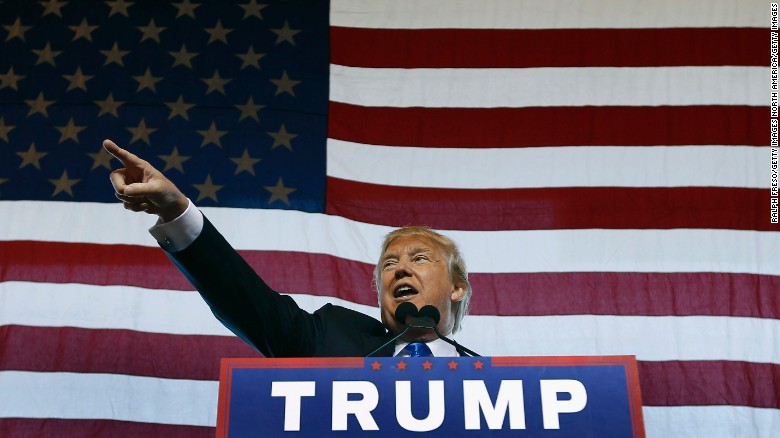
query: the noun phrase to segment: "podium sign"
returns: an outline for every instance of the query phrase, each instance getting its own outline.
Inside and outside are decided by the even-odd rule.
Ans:
[[[244,437],[293,435],[303,437],[341,436],[351,433],[367,433],[371,436],[393,436],[422,432],[436,436],[582,437],[644,437],[637,367],[633,356],[594,357],[362,358],[222,359],[217,424],[217,437]]]

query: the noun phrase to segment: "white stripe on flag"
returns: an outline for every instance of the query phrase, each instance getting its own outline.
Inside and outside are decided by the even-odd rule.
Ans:
[[[50,418],[73,419],[103,419],[178,425],[215,426],[218,396],[218,382],[177,379],[169,379],[110,374],[49,373],[14,371],[0,371],[0,378],[0,410],[0,418]]]
[[[557,28],[654,28],[677,27],[766,27],[769,8],[768,3],[756,0],[645,0],[635,1],[613,0],[560,0],[552,2],[544,2],[536,0],[427,0],[423,2],[416,0],[331,0],[331,26],[378,28],[469,28],[510,29],[521,28],[534,29]]]
[[[148,229],[156,222],[156,217],[144,214],[129,214],[118,201],[114,203],[78,203],[59,201],[0,201],[0,221],[3,225],[0,229],[0,241],[26,240],[81,243],[119,244],[149,246],[158,246],[149,236]]]
[[[327,153],[327,175],[341,179],[392,186],[470,189],[568,187],[719,187],[764,188],[770,176],[766,149],[752,146],[654,146],[650,147],[590,146],[519,148],[496,149],[427,148],[367,145],[339,140],[329,139]],[[403,165],[388,165],[384,163],[403,163]]]
[[[497,69],[493,68],[471,69],[431,69],[365,68],[330,65],[330,97],[332,101],[371,107],[435,107],[458,108],[601,106],[722,105],[767,105],[766,67],[618,67]]]
[[[754,438],[777,438],[777,433],[780,429],[780,409],[757,408],[738,406],[681,406],[679,407],[644,407],[643,412],[647,438],[694,438],[698,437],[719,438],[749,437]]]
[[[229,336],[233,334],[212,315],[207,305],[196,292],[152,290],[129,286],[99,286],[84,284],[66,283],[0,282],[0,325],[19,325],[43,327],[74,327],[90,329],[124,329],[145,332],[183,335],[187,334]]]
[[[458,342],[477,350],[480,354],[490,356],[549,356],[572,355],[635,355],[638,360],[651,361],[682,360],[720,360],[780,363],[780,354],[775,347],[780,343],[780,321],[771,319],[731,317],[689,316],[622,316],[600,315],[536,316],[514,317],[471,315],[464,319],[463,332],[457,334]]]

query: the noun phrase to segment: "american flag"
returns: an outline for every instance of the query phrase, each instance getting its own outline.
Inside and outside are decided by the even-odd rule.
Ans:
[[[769,2],[728,0],[588,1],[473,0],[191,1],[0,1],[0,432],[4,436],[212,436],[215,429],[219,358],[258,356],[220,324],[147,233],[155,218],[124,211],[114,199],[107,174],[118,165],[99,146],[108,137],[157,166],[193,200],[269,283],[311,311],[330,301],[379,317],[370,273],[383,235],[396,226],[421,223],[441,230],[462,244],[475,294],[458,342],[491,356],[633,354],[638,358],[647,436],[777,437],[780,420],[780,227],[770,222]]]

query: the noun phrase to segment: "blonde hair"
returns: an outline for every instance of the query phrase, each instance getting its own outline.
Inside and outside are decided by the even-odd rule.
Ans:
[[[385,252],[392,241],[399,237],[418,236],[428,238],[437,244],[445,253],[447,257],[450,280],[453,284],[464,289],[464,295],[461,301],[453,302],[454,323],[452,333],[457,332],[461,327],[462,320],[467,313],[472,292],[465,263],[458,246],[453,240],[427,227],[419,226],[411,226],[397,229],[386,235],[381,248],[380,257],[374,271],[374,281],[381,307],[381,257]]]

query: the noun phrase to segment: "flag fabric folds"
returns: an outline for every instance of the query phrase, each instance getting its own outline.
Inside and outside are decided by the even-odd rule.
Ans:
[[[221,326],[147,233],[155,218],[125,211],[114,199],[107,175],[119,165],[99,147],[109,137],[159,168],[191,198],[270,285],[311,311],[330,301],[379,317],[371,274],[383,235],[399,225],[421,224],[436,228],[460,242],[475,293],[458,342],[491,356],[631,354],[638,358],[647,436],[774,436],[780,425],[780,227],[770,222],[769,81],[769,5],[758,1],[602,1],[330,0],[191,2],[0,1],[0,352],[0,428],[5,436],[214,435],[219,358],[259,355]]]

